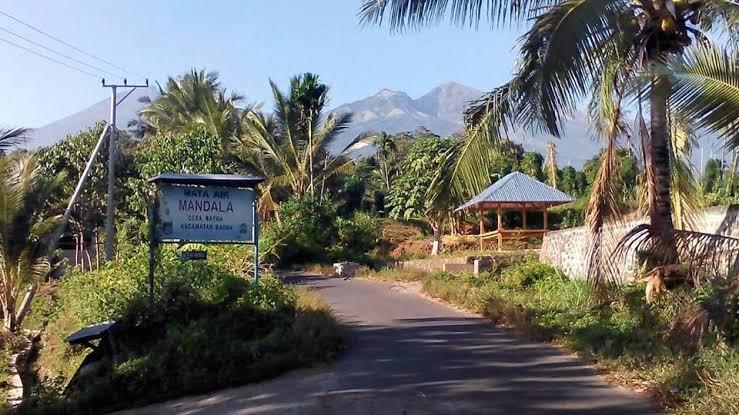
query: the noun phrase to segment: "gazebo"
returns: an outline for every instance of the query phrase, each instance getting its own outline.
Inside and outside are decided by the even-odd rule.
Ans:
[[[543,237],[548,229],[548,219],[547,208],[571,202],[573,198],[565,193],[520,172],[514,172],[505,176],[454,211],[466,211],[480,212],[480,229],[479,233],[480,249],[482,250],[484,240],[497,239],[497,249],[501,252],[504,241]],[[519,211],[522,216],[522,229],[514,229],[508,230],[503,228],[503,215],[504,211]],[[497,214],[497,230],[485,233],[482,213],[495,210]],[[543,227],[538,229],[529,229],[527,222],[527,213],[539,211],[543,212]]]

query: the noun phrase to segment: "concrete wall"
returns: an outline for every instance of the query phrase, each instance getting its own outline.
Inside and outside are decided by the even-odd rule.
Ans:
[[[544,238],[540,252],[540,260],[562,270],[567,275],[574,278],[585,278],[587,274],[589,243],[588,231],[584,226],[562,230],[549,232]],[[739,238],[739,205],[730,205],[706,208],[696,221],[695,226],[692,230],[704,233],[716,234]],[[630,229],[641,223],[645,223],[645,218],[632,218],[619,225],[612,225],[604,227],[604,242],[606,255],[612,252],[618,242]],[[636,265],[631,252],[627,257],[626,263],[622,264],[623,277],[627,279],[631,278]]]
[[[443,270],[446,264],[467,264],[467,256],[462,257],[440,257],[403,261],[399,261],[394,264],[394,268],[399,269],[409,269],[423,271],[432,271]]]

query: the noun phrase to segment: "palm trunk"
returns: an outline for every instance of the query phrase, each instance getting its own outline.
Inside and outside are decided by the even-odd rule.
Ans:
[[[308,145],[309,149],[308,153],[309,159],[310,184],[309,185],[311,196],[314,196],[314,174],[313,157],[313,153],[312,120],[312,109],[311,111],[308,126]]]
[[[438,255],[441,248],[442,243],[443,223],[443,219],[440,219],[438,222],[434,220],[429,221],[432,227],[434,234],[432,249],[431,255],[434,256]]]
[[[15,312],[15,299],[11,293],[6,300],[4,306],[3,314],[4,322],[3,320],[5,330],[10,332],[14,331],[16,327]]]
[[[650,201],[654,206],[650,211],[650,223],[656,239],[659,261],[665,264],[674,263],[678,261],[677,249],[674,234],[670,194],[670,167],[668,142],[669,138],[669,132],[667,118],[668,97],[670,92],[670,84],[667,78],[657,75],[652,82],[652,89],[650,95],[650,126],[651,134],[650,147],[655,175],[654,180],[655,184],[654,200]]]

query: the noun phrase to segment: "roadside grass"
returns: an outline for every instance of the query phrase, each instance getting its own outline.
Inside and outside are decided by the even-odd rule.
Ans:
[[[556,269],[530,258],[521,262],[509,264],[492,273],[475,276],[470,274],[452,275],[439,272],[432,273],[419,271],[386,269],[378,271],[363,269],[359,276],[386,281],[407,282],[421,282],[423,293],[485,316],[497,324],[511,328],[536,340],[556,343],[576,352],[605,371],[610,379],[645,393],[674,414],[739,414],[739,349],[716,332],[711,332],[699,344],[674,339],[675,324],[681,312],[678,292],[664,294],[656,304],[649,305],[644,302],[644,287],[640,285],[625,286],[615,302],[604,305],[592,305],[585,282],[569,280]]]
[[[308,265],[294,267],[298,270],[307,274],[329,276],[334,274],[334,269],[332,265],[324,264],[306,264]]]
[[[140,271],[146,267],[146,256],[142,254],[118,262],[99,271],[84,273],[71,270],[55,289],[43,290],[48,294],[35,299],[28,325],[43,330],[42,347],[33,363],[37,380],[30,400],[19,409],[20,414],[89,414],[135,406],[271,378],[293,368],[317,365],[330,360],[342,349],[342,332],[328,305],[316,293],[286,286],[277,278],[265,274],[258,289],[247,279],[220,265],[180,261],[175,252],[164,251],[159,261],[156,290],[153,302],[148,298],[145,279]],[[69,346],[63,339],[83,326],[111,319],[120,322],[117,335],[119,355],[115,363],[104,359],[99,366],[100,370],[81,379],[70,382],[89,349]]]

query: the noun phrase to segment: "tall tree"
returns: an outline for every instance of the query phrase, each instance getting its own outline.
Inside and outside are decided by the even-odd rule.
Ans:
[[[394,137],[384,132],[379,135],[376,144],[377,151],[375,157],[378,163],[378,168],[376,172],[381,181],[385,192],[389,190],[392,181],[398,173],[397,156],[398,147]]]
[[[522,157],[519,168],[524,173],[538,180],[542,180],[544,177],[543,167],[544,159],[542,155],[537,152],[525,152]]]
[[[251,110],[243,116],[243,133],[234,139],[231,148],[232,159],[244,170],[262,175],[268,179],[262,188],[263,207],[269,209],[274,206],[273,191],[285,186],[295,195],[324,193],[323,183],[347,167],[351,162],[350,154],[371,142],[372,138],[360,136],[340,144],[336,138],[350,125],[352,118],[352,113],[325,113],[329,88],[319,82],[317,75],[305,74],[291,79],[289,94],[282,92],[274,82],[270,81],[275,102],[274,112],[270,115]]]
[[[595,123],[606,142],[606,158],[596,181],[589,209],[588,222],[594,241],[590,280],[597,286],[603,285],[605,276],[602,270],[601,230],[608,213],[618,214],[611,188],[619,140],[627,135],[623,106],[626,98],[634,98],[638,104],[637,118],[646,168],[647,200],[649,221],[648,238],[654,251],[659,251],[657,265],[674,263],[678,258],[671,203],[670,132],[668,112],[726,140],[734,146],[739,145],[739,126],[734,122],[739,116],[739,70],[737,51],[711,44],[706,35],[716,33],[736,46],[739,30],[739,4],[731,0],[708,0],[701,2],[662,0],[561,0],[549,1],[463,0],[451,2],[443,0],[365,0],[360,12],[363,21],[380,24],[387,18],[393,28],[402,30],[436,22],[446,14],[457,24],[477,25],[484,18],[493,26],[531,21],[531,28],[522,36],[519,64],[513,79],[490,93],[466,112],[469,127],[465,148],[459,155],[457,171],[461,178],[458,185],[470,188],[470,194],[485,187],[488,176],[487,163],[493,145],[515,125],[535,130],[544,130],[559,138],[567,116],[590,94]],[[642,115],[642,105],[648,105],[649,124]]]
[[[241,111],[236,106],[244,100],[242,96],[233,92],[229,93],[221,86],[217,72],[207,72],[203,69],[198,70],[194,69],[179,77],[169,77],[164,88],[159,86],[160,96],[140,111],[139,115],[143,121],[142,130],[149,132],[156,132],[170,135],[190,131],[196,129],[203,129],[209,133],[223,140],[228,140],[239,132]]]
[[[448,181],[442,180],[439,185],[432,185],[437,171],[446,171],[445,162],[449,153],[454,147],[454,140],[447,138],[427,137],[417,139],[412,145],[403,165],[402,172],[392,184],[386,202],[391,218],[400,219],[424,218],[432,228],[434,232],[435,249],[438,249],[445,217],[449,215],[454,199],[452,193],[447,190]]]

